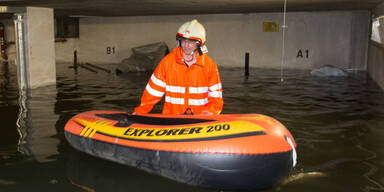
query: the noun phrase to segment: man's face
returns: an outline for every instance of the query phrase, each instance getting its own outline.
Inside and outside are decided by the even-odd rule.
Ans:
[[[198,44],[198,41],[196,40],[185,39],[181,39],[181,47],[184,53],[184,54],[191,55],[192,55],[197,48]]]

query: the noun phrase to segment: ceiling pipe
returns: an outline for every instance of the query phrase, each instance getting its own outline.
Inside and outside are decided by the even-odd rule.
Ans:
[[[19,89],[22,90],[27,90],[28,88],[26,62],[25,56],[25,52],[24,25],[24,14],[17,13],[14,16],[15,38],[16,36],[16,51],[17,55],[16,56],[16,60],[18,68],[18,73]]]

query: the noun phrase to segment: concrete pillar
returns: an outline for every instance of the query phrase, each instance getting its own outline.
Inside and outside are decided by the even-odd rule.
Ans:
[[[56,69],[55,56],[54,33],[54,17],[52,8],[48,8],[26,7],[25,30],[25,38],[26,44],[25,55],[27,67],[28,87],[31,88],[35,88],[56,83]]]
[[[18,7],[0,6],[0,13],[10,13],[14,14],[15,32],[16,43],[19,86],[22,91],[29,88],[35,88],[56,83],[55,49],[54,38],[54,16],[52,8],[24,7]]]

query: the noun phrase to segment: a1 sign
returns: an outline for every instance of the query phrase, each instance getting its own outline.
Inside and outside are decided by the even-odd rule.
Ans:
[[[309,51],[307,48],[304,52],[303,54],[303,52],[300,48],[297,54],[297,58],[304,58],[305,55],[305,58],[309,58]]]

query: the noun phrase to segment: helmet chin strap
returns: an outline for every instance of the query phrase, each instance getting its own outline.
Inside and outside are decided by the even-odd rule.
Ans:
[[[204,54],[203,53],[200,46],[197,48],[197,49],[200,56]]]
[[[186,61],[189,62],[193,61],[194,57],[193,56],[193,52],[190,54],[186,54],[184,55],[192,56],[190,60],[186,60],[186,58],[182,58]]]

